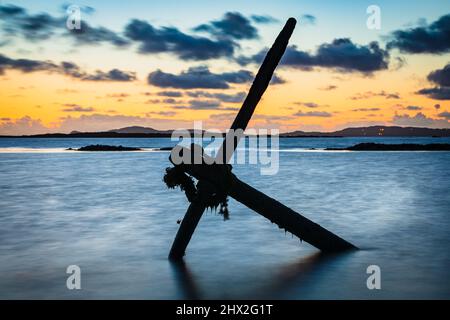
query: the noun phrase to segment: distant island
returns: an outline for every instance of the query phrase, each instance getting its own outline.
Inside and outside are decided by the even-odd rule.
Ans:
[[[360,143],[349,147],[341,148],[327,148],[324,150],[331,151],[450,151],[450,144],[446,143],[416,144],[394,144],[372,143]],[[72,151],[116,151],[142,151],[143,149],[136,147],[125,147],[121,145],[117,146],[111,145],[103,145],[98,144],[94,145],[88,145],[83,147],[77,148],[69,148],[65,150]],[[170,151],[173,147],[165,147],[161,148],[156,149],[162,151]]]
[[[437,137],[450,137],[450,129],[437,129],[418,127],[381,126],[380,126],[371,126],[367,127],[354,127],[332,132],[313,132],[297,131],[282,133],[278,136],[285,138],[313,138],[328,137],[332,138],[347,137]],[[171,137],[173,130],[159,130],[148,127],[136,126],[127,127],[101,132],[85,132],[73,131],[67,134],[63,133],[53,133],[32,135],[10,136],[0,135],[0,138],[91,138],[164,138]],[[194,130],[189,130],[192,134]]]
[[[348,147],[344,148],[328,148],[325,150],[334,151],[341,151],[345,150],[350,151],[450,151],[450,144],[446,143],[438,144],[433,143],[431,144],[393,144],[371,143],[360,143],[353,146]]]
[[[368,127],[354,127],[332,132],[309,132],[297,131],[280,134],[280,137],[450,137],[450,129],[436,129],[420,127],[410,127],[388,126],[370,126]]]

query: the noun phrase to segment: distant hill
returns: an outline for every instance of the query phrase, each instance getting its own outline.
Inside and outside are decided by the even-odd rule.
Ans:
[[[436,129],[417,127],[382,126],[371,126],[369,127],[365,127],[347,128],[342,130],[331,132],[309,132],[297,131],[280,134],[281,137],[305,137],[309,136],[326,137],[335,136],[342,137],[377,137],[381,136],[392,137],[414,137],[425,136],[446,137],[450,136],[450,129]]]
[[[382,126],[371,126],[365,127],[347,128],[342,130],[331,132],[312,132],[296,131],[280,134],[280,137],[286,137],[290,138],[295,137],[378,137],[382,136],[387,137],[450,137],[450,129],[435,129],[416,127]],[[60,133],[16,136],[15,137],[57,138],[66,138],[70,137],[79,138],[117,138],[124,137],[131,138],[170,137],[174,130],[159,130],[149,127],[135,126],[131,126],[117,129],[113,129],[105,132],[85,132],[73,131],[69,134]],[[14,137],[12,136],[0,136],[0,137]],[[190,132],[194,132],[191,128]]]
[[[171,134],[173,130],[162,130],[164,131],[154,129],[150,127],[134,126],[129,126],[131,127],[126,127],[118,129],[109,130],[108,132],[122,133],[127,134]]]

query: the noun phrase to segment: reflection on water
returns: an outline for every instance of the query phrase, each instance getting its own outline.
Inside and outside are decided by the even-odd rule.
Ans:
[[[185,261],[181,260],[182,261],[170,261],[171,266],[173,269],[174,274],[174,278],[178,287],[178,289],[182,294],[183,299],[193,300],[200,299],[203,297],[199,289],[195,279]]]
[[[263,290],[259,290],[252,292],[251,297],[256,299],[260,299],[278,297],[283,297],[293,288],[303,288],[302,281],[305,281],[310,273],[319,271],[320,264],[333,258],[338,258],[338,255],[325,255],[319,252],[316,252],[287,264],[274,272],[273,277],[268,278]],[[183,299],[187,299],[191,300],[204,298],[194,276],[193,276],[187,263],[183,260],[181,261],[170,262],[174,272],[174,276],[178,289],[182,294]],[[350,253],[344,253],[340,256],[344,256]]]
[[[188,203],[181,191],[167,190],[162,181],[168,153],[0,153],[0,298],[63,298],[67,299],[116,298],[158,299],[205,298],[344,299],[450,298],[450,278],[447,270],[450,263],[450,200],[448,193],[450,182],[450,152],[420,152],[280,153],[280,171],[274,176],[261,176],[256,165],[235,165],[233,171],[243,180],[360,247],[360,251],[336,255],[322,255],[312,247],[286,234],[268,221],[230,199],[230,220],[224,222],[218,214],[209,211],[204,215],[194,235],[183,264],[172,264],[166,258],[178,227],[176,221],[184,215]],[[73,264],[79,265],[82,273],[82,291],[66,290],[66,267]],[[382,290],[368,290],[366,286],[366,267],[373,264],[379,265],[382,273]],[[283,148],[302,148],[308,145],[319,147],[330,144],[330,139],[289,139],[279,145]],[[45,147],[76,147],[90,142],[79,139]],[[167,145],[167,141],[146,141],[147,148]],[[31,147],[27,141],[14,143],[10,141],[7,146]],[[131,140],[128,145],[143,145]]]

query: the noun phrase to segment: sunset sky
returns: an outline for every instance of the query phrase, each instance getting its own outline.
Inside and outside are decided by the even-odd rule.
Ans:
[[[9,135],[80,131],[100,131],[135,125],[164,129],[191,128],[194,120],[203,120],[205,128],[224,129],[229,126],[242,102],[265,53],[289,17],[297,18],[297,25],[283,60],[256,111],[250,126],[257,128],[278,128],[282,131],[331,131],[342,128],[377,124],[442,128],[450,128],[450,1],[269,1],[231,0],[219,2],[207,1],[114,1],[69,2],[47,1],[0,1],[0,134]],[[81,30],[70,30],[66,27],[67,9],[71,4],[81,7]],[[369,29],[366,24],[369,14],[365,10],[373,3],[381,8],[381,29]]]

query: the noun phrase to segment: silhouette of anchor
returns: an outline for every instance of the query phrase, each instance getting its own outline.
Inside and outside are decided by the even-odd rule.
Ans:
[[[193,144],[190,149],[182,147],[174,148],[169,159],[184,179],[190,179],[194,178],[198,180],[195,191],[184,190],[190,203],[186,213],[181,223],[169,254],[169,259],[178,260],[184,256],[187,246],[198,223],[206,208],[210,205],[212,197],[219,195],[230,196],[274,223],[324,252],[335,252],[353,249],[358,249],[355,246],[282,204],[238,179],[231,171],[231,166],[227,164],[231,158],[252,116],[257,105],[268,86],[272,77],[273,73],[285,51],[296,24],[295,18],[289,18],[265,58],[259,70],[243,104],[225,137],[224,141],[215,159],[209,157],[205,155],[202,148]],[[202,164],[176,164],[173,160],[174,155],[181,152],[202,157]]]

